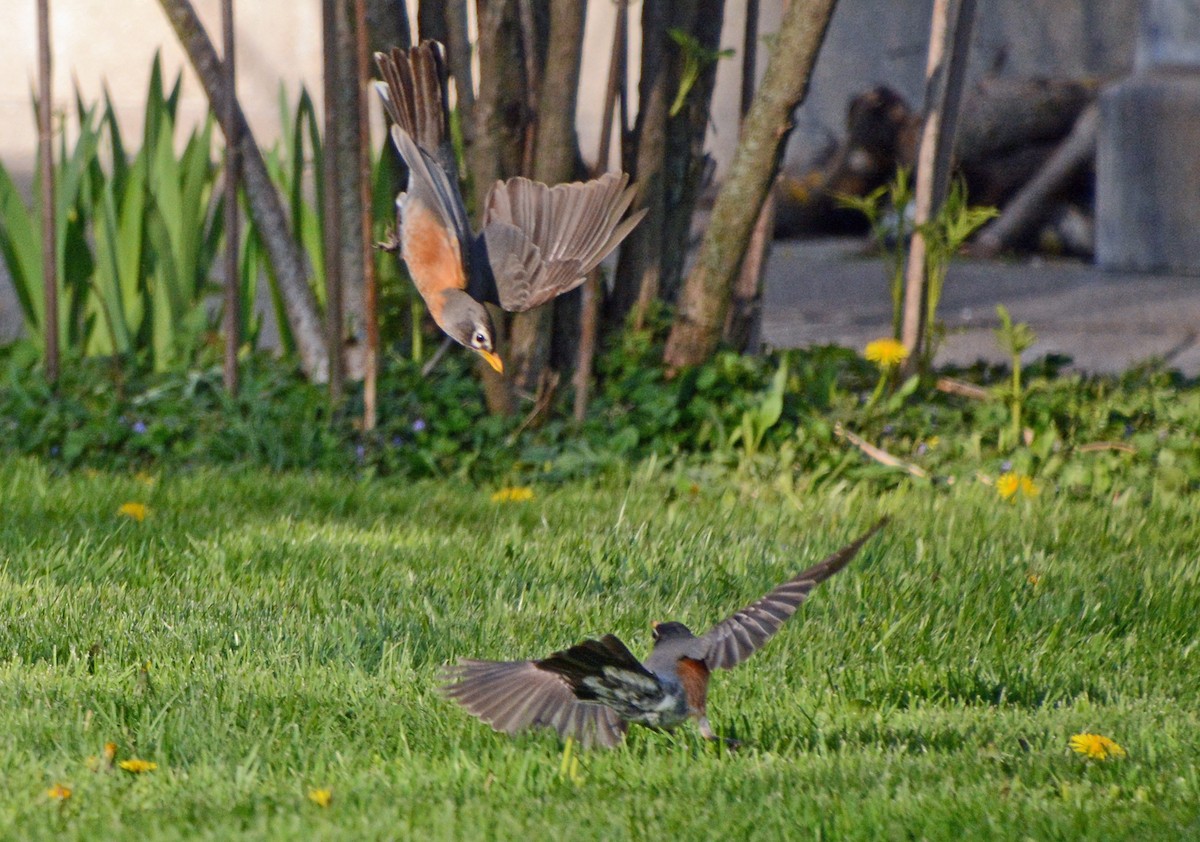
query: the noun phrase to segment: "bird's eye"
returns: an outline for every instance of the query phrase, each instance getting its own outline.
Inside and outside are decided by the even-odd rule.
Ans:
[[[473,339],[475,346],[483,346],[486,344],[487,338],[481,331],[475,334]]]

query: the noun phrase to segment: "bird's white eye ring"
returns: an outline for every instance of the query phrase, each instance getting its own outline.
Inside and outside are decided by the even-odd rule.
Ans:
[[[474,335],[474,343],[479,346],[482,346],[486,344],[487,338],[482,332],[479,332]]]

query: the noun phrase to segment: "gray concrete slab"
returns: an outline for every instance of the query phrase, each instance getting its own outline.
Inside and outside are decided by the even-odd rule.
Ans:
[[[938,364],[970,364],[980,359],[997,362],[1006,360],[991,332],[998,324],[994,306],[1005,304],[1016,321],[1027,322],[1037,333],[1039,342],[1024,355],[1028,361],[1052,352],[1073,357],[1075,369],[1097,373],[1115,373],[1156,358],[1190,376],[1200,376],[1200,277],[1109,272],[1077,261],[985,261],[955,260],[947,277],[940,313],[948,332],[937,357]],[[833,343],[860,350],[872,339],[890,335],[891,303],[883,259],[864,255],[863,240],[856,239],[775,242],[766,272],[763,313],[763,339],[770,346],[785,348]]]

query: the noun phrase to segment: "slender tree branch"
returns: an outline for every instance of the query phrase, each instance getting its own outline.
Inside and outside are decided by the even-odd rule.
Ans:
[[[272,265],[299,354],[301,367],[309,378],[317,382],[324,382],[328,376],[329,359],[324,343],[316,300],[309,283],[309,274],[303,251],[291,236],[283,205],[268,174],[263,157],[235,97],[225,84],[221,63],[211,42],[189,0],[158,0],[200,80],[215,113],[222,119],[230,107],[228,100],[233,99],[232,109],[237,115],[238,148],[248,207]]]

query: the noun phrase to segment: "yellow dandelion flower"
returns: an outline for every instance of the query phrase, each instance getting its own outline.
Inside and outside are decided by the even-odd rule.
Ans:
[[[1023,495],[1030,498],[1037,496],[1040,490],[1029,476],[1022,475],[1020,478],[1020,490]]]
[[[123,770],[135,774],[139,774],[156,770],[158,768],[157,763],[137,758],[130,758],[130,759],[118,762],[118,766]]]
[[[63,802],[70,799],[72,795],[72,789],[61,784],[56,784],[47,790],[47,796],[52,800]]]
[[[1069,743],[1071,749],[1090,758],[1100,760],[1126,757],[1125,749],[1108,737],[1100,735],[1087,733],[1081,733],[1071,737]]]
[[[143,522],[149,512],[148,507],[144,504],[136,502],[126,502],[119,507],[117,511],[119,515],[127,517],[137,522]]]
[[[891,369],[903,362],[909,355],[908,349],[897,340],[889,338],[882,338],[868,343],[864,351],[864,355],[867,360],[875,363],[882,369]]]
[[[535,497],[532,489],[528,487],[505,487],[494,492],[491,496],[492,502],[523,502],[531,500]]]
[[[147,487],[153,487],[156,483],[156,477],[145,471],[140,471],[135,474],[134,479],[141,484]]]
[[[1041,576],[1036,573],[1031,572],[1027,574],[1027,580],[1028,584],[1035,587],[1039,584],[1041,580]]]
[[[326,788],[315,788],[309,790],[307,798],[319,807],[326,808],[330,806],[332,799],[332,793],[330,789]]]
[[[1006,472],[999,477],[996,481],[995,486],[1000,497],[1005,500],[1014,500],[1020,488],[1020,479],[1018,475],[1012,472]]]

